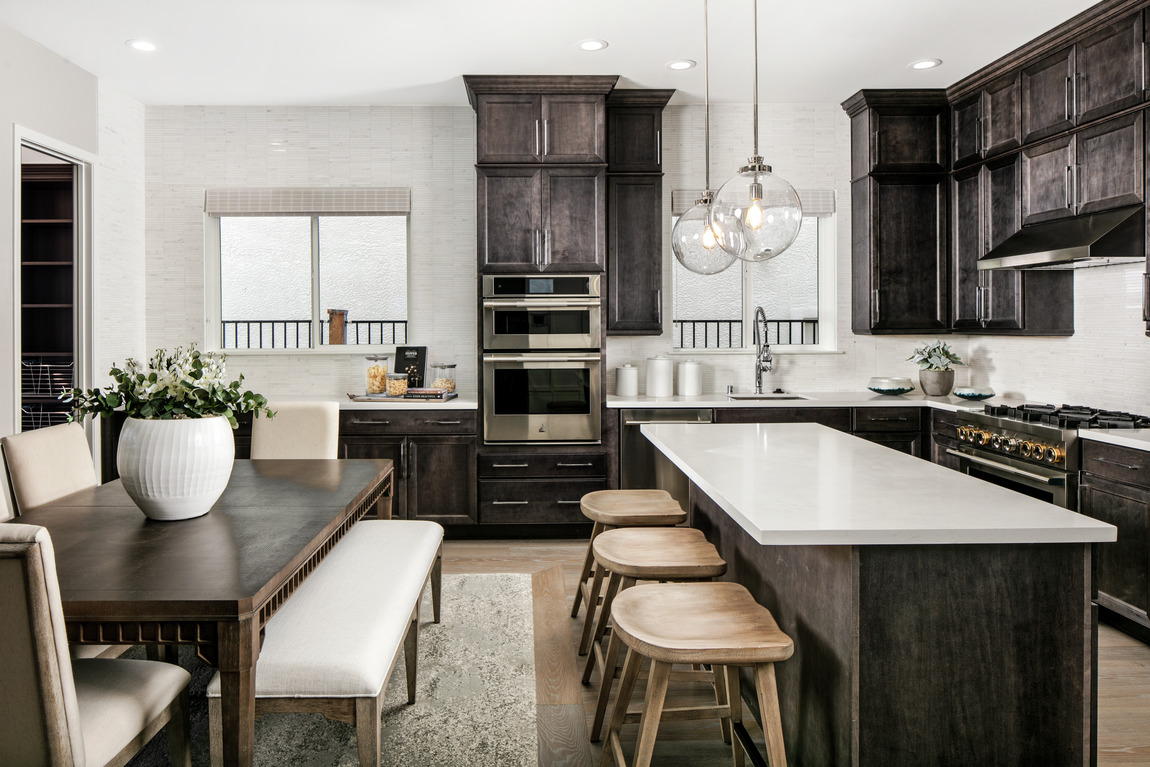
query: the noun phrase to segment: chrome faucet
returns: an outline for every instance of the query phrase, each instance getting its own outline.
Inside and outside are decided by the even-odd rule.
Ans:
[[[762,372],[771,372],[773,365],[773,359],[767,339],[767,322],[764,310],[759,305],[755,311],[753,326],[753,338],[756,350],[755,367],[755,394],[762,394]],[[762,324],[762,329],[760,337],[760,320]]]

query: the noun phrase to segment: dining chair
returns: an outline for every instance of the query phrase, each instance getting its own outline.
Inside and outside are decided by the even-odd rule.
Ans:
[[[291,402],[269,403],[269,407],[275,414],[274,418],[258,417],[253,420],[251,459],[336,459],[338,454],[339,408],[337,401],[318,402]]]
[[[0,624],[0,679],[4,679],[6,691],[0,698],[0,765],[73,765],[77,767],[126,764],[165,724],[171,761],[177,767],[191,767],[188,710],[188,672],[177,665],[146,660],[108,659],[73,660],[68,653],[64,617],[51,540],[45,527],[8,522],[0,525],[0,610],[5,618]]]
[[[97,486],[98,482],[91,453],[82,427],[78,423],[72,422],[7,436],[0,439],[13,510],[15,516],[78,491]]]

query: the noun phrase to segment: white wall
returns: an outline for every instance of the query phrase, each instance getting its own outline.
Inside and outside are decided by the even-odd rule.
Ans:
[[[429,361],[456,361],[462,393],[474,395],[476,376],[476,293],[475,113],[470,107],[229,107],[159,106],[146,109],[148,330],[148,348],[204,343],[203,199],[205,187],[404,186],[412,188],[408,343],[428,346]],[[274,357],[230,354],[228,371],[244,373],[247,386],[274,399],[319,394],[339,397],[364,389],[366,364],[361,355],[278,355]]]

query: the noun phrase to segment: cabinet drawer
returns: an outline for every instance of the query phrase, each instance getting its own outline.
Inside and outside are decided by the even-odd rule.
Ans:
[[[340,435],[361,434],[474,434],[476,430],[476,412],[468,410],[353,410],[340,412]]]
[[[854,431],[879,432],[912,431],[921,429],[921,413],[920,408],[912,407],[875,407],[871,408],[854,408]]]
[[[548,454],[517,454],[484,454],[479,456],[479,473],[481,478],[506,479],[541,477],[603,477],[606,473],[606,453]]]
[[[590,492],[606,489],[606,479],[577,479],[573,480],[482,480],[479,484],[479,523],[545,524],[585,523],[589,520],[580,511],[580,498]]]
[[[1129,484],[1150,488],[1150,452],[1110,445],[1089,440],[1080,441],[1082,453],[1082,469],[1085,473],[1112,479]]]
[[[749,407],[747,408],[716,408],[714,415],[714,422],[719,423],[818,423],[845,432],[850,432],[850,408],[798,407]]]
[[[958,423],[957,414],[952,412],[939,410],[932,410],[930,415],[931,419],[931,430],[933,435],[937,438],[944,438],[957,442],[957,427]]]

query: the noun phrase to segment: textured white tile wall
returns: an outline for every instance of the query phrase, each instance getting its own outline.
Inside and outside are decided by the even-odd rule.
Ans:
[[[140,358],[147,355],[145,301],[146,277],[145,256],[144,105],[100,81],[99,86],[99,162],[94,174],[93,209],[93,340],[94,384],[103,386],[109,383],[108,371],[112,365],[130,357]]]
[[[409,343],[428,346],[430,359],[457,362],[462,392],[473,391],[476,379],[475,114],[469,107],[240,107],[156,106],[146,110],[147,204],[148,346],[155,347],[204,342],[203,189],[231,186],[406,186],[412,189],[409,297]],[[232,355],[228,370],[245,374],[248,386],[273,398],[318,394],[337,396],[364,388],[364,362],[361,356],[299,355],[269,357]]]

